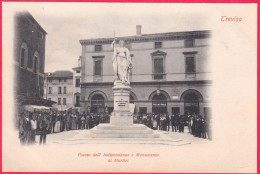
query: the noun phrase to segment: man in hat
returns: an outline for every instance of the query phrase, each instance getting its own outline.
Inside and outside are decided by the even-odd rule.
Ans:
[[[40,132],[40,138],[39,145],[43,144],[41,143],[46,144],[46,139],[47,133],[50,127],[50,124],[48,120],[47,121],[47,116],[44,116],[44,119],[40,120],[39,126]]]
[[[25,145],[29,143],[28,141],[30,141],[29,136],[30,138],[30,126],[29,115],[26,113],[22,113],[19,120],[19,133],[20,143],[23,145]]]

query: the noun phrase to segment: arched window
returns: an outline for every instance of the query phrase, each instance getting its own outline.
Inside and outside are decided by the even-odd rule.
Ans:
[[[92,97],[92,101],[97,101],[101,100],[104,101],[104,97],[100,94],[96,94]]]
[[[28,55],[28,48],[26,43],[22,43],[20,50],[20,66],[26,68],[27,67]]]
[[[39,53],[37,51],[34,53],[33,60],[33,71],[36,73],[40,72],[39,71]]]
[[[192,93],[187,93],[184,97],[184,101],[189,102],[198,102],[199,100],[198,96],[196,94]]]

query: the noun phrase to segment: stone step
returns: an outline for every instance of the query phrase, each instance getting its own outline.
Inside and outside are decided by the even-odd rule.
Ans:
[[[147,130],[133,129],[94,129],[96,130],[91,130],[91,133],[100,134],[152,134],[153,132],[153,130],[145,129]]]
[[[140,125],[124,126],[115,126],[108,124],[101,124],[97,126],[96,129],[102,129],[117,130],[146,130],[149,129],[145,126],[140,124]]]
[[[153,134],[153,130],[149,128],[142,124],[136,124],[124,126],[120,125],[103,124],[99,124],[99,125],[92,129],[91,132],[91,137],[94,138],[158,138],[161,136],[158,134]]]
[[[159,134],[121,134],[123,133],[117,134],[96,134],[95,133],[91,134],[91,137],[94,138],[159,138]]]

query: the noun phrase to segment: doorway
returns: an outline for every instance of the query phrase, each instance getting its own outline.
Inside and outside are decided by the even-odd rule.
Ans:
[[[196,94],[192,93],[187,93],[184,97],[184,109],[185,115],[192,114],[190,115],[195,114],[199,114],[199,98]]]
[[[104,97],[100,94],[95,94],[91,99],[91,112],[94,113],[101,113],[105,111],[105,106],[104,108],[105,104]]]
[[[166,96],[161,93],[159,94],[157,94],[153,96],[152,101],[152,112],[155,114],[162,114],[167,113],[167,100]]]

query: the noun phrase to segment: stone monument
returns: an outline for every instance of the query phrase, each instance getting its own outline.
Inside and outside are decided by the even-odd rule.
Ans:
[[[112,89],[114,94],[114,110],[111,115],[109,124],[100,124],[91,130],[92,136],[94,138],[158,138],[159,136],[158,134],[154,134],[151,129],[142,124],[133,124],[133,116],[129,108],[129,98],[131,90],[129,77],[130,71],[132,68],[132,62],[129,50],[124,46],[124,41],[120,40],[118,45],[116,45],[116,41],[114,40],[111,45],[114,50],[113,58],[112,59],[114,75],[114,85]]]
[[[131,87],[129,85],[125,85],[121,82],[123,81],[115,81],[114,86],[112,89],[114,94],[114,110],[111,115],[110,120],[110,124],[113,125],[125,125],[129,126],[133,124],[133,117],[131,111],[130,113],[129,104],[129,96],[131,91]]]

